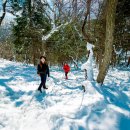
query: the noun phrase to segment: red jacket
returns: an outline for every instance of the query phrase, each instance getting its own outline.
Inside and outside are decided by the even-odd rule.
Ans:
[[[63,68],[65,72],[69,72],[70,70],[70,66],[67,64],[63,66]]]

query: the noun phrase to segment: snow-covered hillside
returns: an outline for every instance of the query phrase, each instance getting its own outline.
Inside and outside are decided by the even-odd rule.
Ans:
[[[101,87],[93,81],[94,82],[87,81],[87,86],[85,94],[82,89],[81,85],[84,80],[84,73],[79,70],[75,71],[74,69],[69,75],[69,80],[64,80],[63,72],[56,67],[51,67],[51,76],[47,82],[48,90],[42,94],[36,91],[39,84],[40,80],[36,73],[36,69],[32,66],[27,66],[20,63],[11,62],[6,60],[0,59],[0,130],[130,130],[130,68],[123,68],[111,69],[107,76],[105,81],[104,86]],[[97,75],[97,70],[94,68],[94,75]]]

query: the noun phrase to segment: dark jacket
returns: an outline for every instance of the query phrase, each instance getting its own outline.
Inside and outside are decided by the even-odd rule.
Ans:
[[[37,69],[37,74],[44,74],[48,75],[48,78],[50,76],[49,69],[48,65],[46,64],[41,64],[43,65],[38,64]]]

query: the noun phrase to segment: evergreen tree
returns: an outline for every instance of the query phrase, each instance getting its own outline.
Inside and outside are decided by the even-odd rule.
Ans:
[[[55,32],[46,42],[46,52],[49,57],[50,61],[56,64],[60,64],[66,61],[71,62],[75,64],[76,67],[79,60],[80,61],[81,61],[85,54],[84,48],[86,48],[86,42],[84,41],[83,40],[81,35],[80,34],[81,32],[76,31],[77,28],[77,31],[80,27],[79,23],[72,22],[60,28],[59,31]]]
[[[41,2],[37,0],[32,3],[32,1],[30,0],[26,0],[23,7],[23,11],[21,15],[16,18],[16,23],[14,26],[13,30],[15,38],[14,42],[16,50],[16,53],[20,55],[17,55],[17,58],[21,60],[28,60],[34,64],[36,64],[37,57],[42,53],[43,49],[42,35],[46,34],[50,29],[51,27],[51,22],[49,18],[45,15],[46,8]]]

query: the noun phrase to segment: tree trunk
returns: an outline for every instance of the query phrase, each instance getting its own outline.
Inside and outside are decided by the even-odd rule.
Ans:
[[[114,36],[113,36],[115,25],[115,20],[116,8],[118,1],[119,0],[108,0],[107,6],[106,9],[107,7],[106,18],[106,31],[105,46],[105,50],[103,58],[99,68],[100,68],[99,71],[98,77],[97,78],[97,82],[103,84],[105,77],[109,68],[109,65],[111,60],[112,54],[113,42]]]

